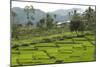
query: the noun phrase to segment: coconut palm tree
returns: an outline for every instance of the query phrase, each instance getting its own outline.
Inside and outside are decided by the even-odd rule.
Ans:
[[[31,16],[30,17],[30,13],[34,13],[34,11],[35,11],[33,6],[31,5],[29,6],[25,6],[24,11],[25,11],[27,16],[28,22],[30,25],[30,21],[33,20],[35,19]],[[32,22],[31,23],[32,25]],[[27,23],[26,22],[26,24],[27,24]]]
[[[87,8],[83,14],[83,18],[86,22],[85,21],[85,25],[87,29],[88,30],[93,30],[94,29],[95,31],[95,27],[96,23],[95,25],[96,21],[96,15],[95,10],[90,7],[88,7],[88,10]]]

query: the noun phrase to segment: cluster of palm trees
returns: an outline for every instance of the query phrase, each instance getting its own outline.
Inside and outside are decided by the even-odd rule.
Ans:
[[[77,10],[74,10],[74,13],[71,20],[70,26],[70,30],[76,32],[77,34],[80,30],[81,32],[88,31],[95,31],[96,21],[96,15],[95,10],[90,7],[89,8],[85,10],[86,11],[81,14],[77,13]]]

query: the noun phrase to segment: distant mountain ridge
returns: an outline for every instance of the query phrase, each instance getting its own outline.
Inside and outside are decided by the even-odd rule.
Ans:
[[[19,23],[24,24],[22,23],[27,23],[28,19],[27,20],[27,15],[23,8],[15,7],[11,9],[13,10],[11,11],[13,11],[18,15],[16,17],[18,18],[19,22]],[[34,14],[30,13],[31,14],[29,15],[34,17],[34,20],[31,22],[33,23],[37,22],[41,19],[47,15],[42,11],[38,9],[35,9],[35,10]],[[16,21],[17,19],[14,20]]]
[[[79,8],[70,8],[72,9],[65,10],[63,9],[57,10],[53,12],[49,12],[49,13],[54,20],[60,22],[68,21],[70,19],[69,12],[72,14],[73,14],[73,11],[76,10],[80,12],[83,12],[83,10]],[[23,24],[27,23],[28,19],[27,18],[26,11],[25,13],[24,8],[14,7],[13,6],[12,11],[13,11],[17,14],[16,19],[13,20],[17,23]],[[47,13],[46,13],[43,11],[39,9],[35,9],[34,15],[33,13],[30,13],[30,16],[34,17],[34,20],[32,20],[32,23],[36,24],[37,23],[41,20],[39,19],[45,18]],[[56,18],[53,16],[56,15]],[[12,19],[11,18],[11,20],[12,20]]]

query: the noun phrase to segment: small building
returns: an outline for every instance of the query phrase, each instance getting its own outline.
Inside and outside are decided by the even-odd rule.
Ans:
[[[57,27],[62,27],[69,24],[71,22],[69,21],[66,21],[62,22],[57,22],[56,26],[57,24]]]

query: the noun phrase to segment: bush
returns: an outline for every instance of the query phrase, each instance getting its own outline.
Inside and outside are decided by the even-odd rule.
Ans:
[[[63,41],[56,41],[55,44],[73,44],[73,42],[69,42]]]
[[[21,44],[21,46],[28,46],[30,44]]]
[[[32,44],[36,44],[36,42],[31,42],[33,43],[29,43]]]
[[[52,39],[58,40],[62,37],[60,36],[55,36],[57,37],[52,37]]]
[[[16,44],[17,45],[13,45],[12,48],[18,48],[20,46]]]
[[[65,36],[64,34],[63,38],[67,38],[66,34]]]
[[[63,63],[63,60],[56,60],[55,63]]]
[[[74,37],[70,36],[66,36],[67,39],[72,39]]]
[[[86,35],[77,35],[77,37],[84,37]]]
[[[53,56],[51,56],[50,59],[55,59],[55,57]]]
[[[64,38],[60,38],[59,40],[64,40]]]
[[[86,35],[96,35],[94,33],[88,32],[86,33],[84,34]]]
[[[44,38],[44,40],[43,38],[41,42],[48,43],[49,42],[53,42],[53,40],[48,38]]]
[[[16,51],[13,52],[12,50],[12,54],[20,54],[20,52]]]

